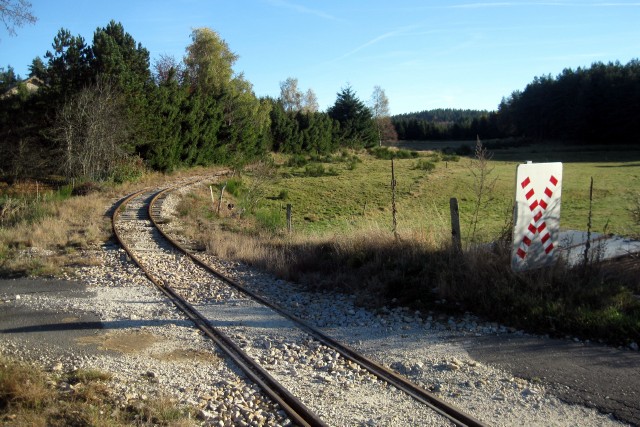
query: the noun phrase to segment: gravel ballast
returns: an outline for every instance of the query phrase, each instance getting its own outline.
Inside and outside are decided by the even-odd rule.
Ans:
[[[274,416],[271,404],[265,401],[258,389],[249,382],[213,348],[213,344],[201,336],[127,260],[122,250],[112,245],[107,245],[94,255],[103,261],[99,266],[80,268],[75,273],[84,279],[93,296],[58,298],[55,293],[32,294],[10,299],[3,294],[2,304],[24,305],[67,313],[82,312],[94,313],[107,325],[117,325],[100,333],[94,342],[108,350],[89,355],[83,350],[89,343],[78,343],[78,349],[57,350],[54,343],[34,351],[23,344],[19,335],[2,334],[2,353],[40,364],[50,369],[95,368],[114,374],[113,389],[123,402],[167,394],[182,403],[198,407],[204,420],[213,425],[237,425],[241,421],[251,425],[281,425],[286,423],[284,415]],[[226,271],[249,287],[254,286],[267,296],[280,296],[279,301],[297,315],[321,326],[326,333],[361,351],[367,356],[384,364],[490,425],[621,425],[610,416],[586,407],[565,404],[548,392],[545,385],[514,377],[503,371],[474,361],[459,345],[450,343],[449,337],[468,334],[459,330],[458,325],[467,325],[476,334],[508,333],[505,328],[490,324],[482,325],[473,317],[443,320],[420,316],[402,309],[388,309],[382,314],[375,314],[354,305],[352,298],[343,295],[313,294],[302,291],[295,286],[242,266],[226,263]],[[376,402],[388,414],[383,418],[372,418],[367,413],[356,415],[363,425],[400,425],[393,400]],[[252,343],[273,348],[273,355],[286,370],[286,358],[299,356],[293,347],[284,340],[273,343]],[[118,337],[140,343],[146,339],[147,344],[132,347],[109,345],[109,338],[116,342]],[[353,419],[353,412],[346,417],[333,413],[327,422],[332,425],[346,425],[339,420]],[[295,377],[305,372],[291,372],[291,380],[287,384],[297,394]],[[345,394],[330,398],[359,399],[364,397]],[[430,425],[429,420],[416,420],[414,425]]]

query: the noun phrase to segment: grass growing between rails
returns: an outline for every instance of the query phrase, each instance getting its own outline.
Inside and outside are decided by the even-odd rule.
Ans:
[[[37,367],[0,356],[0,422],[5,426],[125,426],[133,425],[142,426],[189,426],[196,425],[191,419],[190,413],[165,397],[123,404],[109,390],[110,374],[93,370],[79,370],[64,374],[47,372]]]
[[[516,274],[510,271],[508,253],[498,245],[478,245],[474,243],[508,240],[516,166],[520,161],[498,159],[511,156],[528,160],[535,152],[497,153],[490,162],[492,189],[478,206],[474,185],[471,158],[462,157],[443,162],[441,154],[422,152],[417,158],[395,159],[398,217],[398,240],[391,233],[390,161],[361,152],[355,169],[345,162],[330,163],[338,175],[315,177],[299,174],[300,162],[288,163],[286,158],[276,158],[272,177],[254,214],[242,210],[242,191],[228,197],[239,209],[212,214],[208,189],[188,195],[183,211],[187,234],[216,255],[249,263],[314,289],[329,289],[356,294],[360,303],[374,308],[392,304],[400,304],[423,310],[447,309],[472,311],[489,319],[534,332],[556,335],[571,335],[618,344],[640,341],[640,262],[632,262],[625,269],[592,263],[585,267],[572,268],[561,264],[550,270]],[[614,231],[627,236],[640,235],[640,225],[633,215],[637,206],[634,184],[640,179],[638,152],[608,153],[609,161],[600,162],[582,158],[578,162],[565,161],[561,226],[585,231],[588,218],[589,177],[593,176],[596,183],[593,214],[594,231]],[[454,196],[460,200],[464,253],[455,256],[450,249],[449,198]],[[289,202],[293,205],[293,234],[285,230],[284,208]],[[252,174],[241,175],[239,187],[251,185]],[[471,234],[474,210],[479,206],[477,229]],[[427,162],[435,164],[435,168],[421,166]]]

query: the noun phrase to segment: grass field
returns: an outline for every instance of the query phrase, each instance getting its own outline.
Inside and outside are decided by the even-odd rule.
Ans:
[[[640,227],[634,221],[631,213],[640,194],[640,150],[614,149],[586,150],[580,147],[559,148],[552,145],[532,145],[492,151],[490,180],[495,179],[495,185],[488,202],[481,210],[481,220],[478,225],[481,240],[491,240],[499,233],[509,219],[515,192],[515,176],[517,164],[530,160],[535,162],[560,161],[564,164],[564,176],[562,194],[561,224],[562,229],[587,230],[590,177],[594,178],[593,211],[593,230],[628,236],[640,236]],[[291,202],[293,209],[293,226],[297,233],[322,233],[373,228],[392,230],[391,202],[391,162],[360,153],[361,163],[335,162],[324,164],[335,174],[323,176],[304,176],[304,167],[280,167],[278,178],[267,197],[267,206],[284,216],[284,206]],[[472,213],[477,199],[473,188],[472,159],[460,156],[459,161],[437,161],[435,170],[428,172],[416,168],[417,159],[395,159],[398,230],[400,234],[422,234],[438,236],[449,234],[449,198],[455,197],[459,200],[463,238],[468,235]],[[444,148],[443,144],[408,144],[411,149],[421,148],[420,156],[429,156],[427,149]]]

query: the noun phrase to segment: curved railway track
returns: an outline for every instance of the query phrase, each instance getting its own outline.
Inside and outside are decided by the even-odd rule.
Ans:
[[[172,302],[244,372],[248,379],[258,385],[268,397],[282,408],[293,423],[303,426],[323,426],[327,424],[275,377],[282,368],[270,366],[270,345],[253,346],[253,355],[246,350],[247,343],[238,338],[237,327],[247,329],[249,323],[254,323],[253,337],[274,333],[290,338],[294,335],[304,336],[303,341],[313,348],[327,352],[327,356],[318,361],[306,353],[307,364],[330,370],[332,364],[341,363],[353,368],[355,377],[363,379],[362,389],[351,390],[352,395],[360,395],[360,401],[366,401],[367,390],[386,384],[393,386],[394,394],[434,412],[442,418],[440,423],[448,422],[459,426],[483,426],[481,422],[451,405],[391,370],[371,360],[333,339],[317,329],[211,267],[193,252],[165,233],[162,228],[161,205],[168,192],[179,187],[175,186],[161,190],[144,190],[126,197],[115,209],[112,218],[113,233],[134,262],[143,270],[146,275]],[[240,317],[237,321],[219,320],[220,312],[263,313],[254,318]],[[200,270],[197,277],[180,266],[187,257],[193,269]],[[307,367],[289,370],[290,374],[297,375]],[[200,288],[199,296],[195,296],[190,287]],[[292,351],[305,352],[293,343]]]

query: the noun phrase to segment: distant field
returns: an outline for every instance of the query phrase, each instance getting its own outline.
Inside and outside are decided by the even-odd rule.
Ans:
[[[630,212],[640,195],[640,150],[627,147],[596,147],[539,145],[492,150],[493,159],[490,164],[494,169],[490,177],[496,179],[492,200],[482,209],[479,238],[486,241],[495,238],[508,220],[514,196],[516,166],[528,160],[536,162],[559,161],[564,162],[564,175],[561,224],[562,229],[587,230],[589,179],[594,177],[593,230],[629,236],[640,236],[640,227],[634,223]],[[268,206],[284,215],[284,204],[291,203],[293,207],[293,224],[297,233],[328,233],[367,228],[391,229],[391,162],[360,153],[361,162],[353,168],[346,162],[324,163],[325,169],[336,175],[315,177],[304,176],[304,167],[295,168],[282,166],[279,170],[280,176],[269,195]],[[435,170],[427,172],[416,168],[417,159],[396,159],[395,167],[397,185],[396,196],[398,230],[401,235],[418,234],[441,238],[449,235],[449,198],[455,197],[459,199],[463,237],[468,235],[471,215],[476,198],[474,194],[470,157],[461,157],[458,162],[437,162]],[[474,146],[475,141],[462,142],[416,142],[400,143],[400,147],[418,151],[420,156],[429,156],[428,151],[464,145]]]

